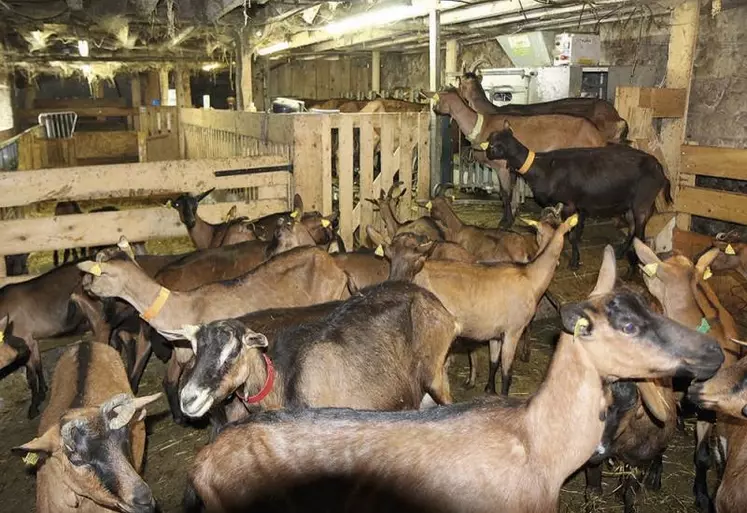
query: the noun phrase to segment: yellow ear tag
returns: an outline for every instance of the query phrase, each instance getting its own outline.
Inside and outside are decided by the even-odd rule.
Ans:
[[[378,245],[375,251],[375,255],[382,257],[384,256],[384,251],[382,245]]]
[[[482,150],[486,150],[488,148],[489,144],[488,142],[483,142],[479,145]]]
[[[299,212],[296,210],[294,210],[290,215],[291,218],[295,219],[299,216]]]
[[[540,224],[536,221],[532,219],[528,218],[521,218],[522,221],[526,224],[533,227],[538,227],[539,225]]]
[[[574,337],[578,337],[582,329],[589,326],[589,322],[586,318],[581,317],[577,321],[574,327]]]
[[[734,249],[731,245],[732,244],[728,244],[724,252],[728,255],[736,255],[736,253]]]
[[[22,460],[26,465],[30,466],[34,466],[37,464],[39,457],[37,453],[29,452]]]
[[[0,346],[4,344],[4,332],[0,332]]]
[[[656,273],[658,268],[658,263],[650,263],[650,264],[643,265],[642,270],[647,276],[651,277],[655,276]]]
[[[167,201],[164,206],[168,208],[172,207],[172,203],[170,199],[168,200]]]
[[[97,263],[90,268],[89,273],[95,276],[101,276],[102,271],[100,265]]]
[[[455,195],[451,194],[453,195],[450,195],[450,198],[452,202],[455,202]]]
[[[572,228],[576,226],[578,223],[578,214],[574,214],[569,218],[567,220],[568,225]]]
[[[426,209],[431,210],[432,206],[432,202],[430,201],[428,201],[425,206]]]
[[[324,218],[322,218],[321,223],[322,227],[326,228],[330,226],[331,224],[331,223],[328,219]]]
[[[432,99],[435,103],[439,102],[440,97],[439,97],[438,93],[437,93],[433,95]]]
[[[704,272],[703,277],[704,280],[707,280],[713,276],[711,275],[713,275],[710,267],[707,267]]]

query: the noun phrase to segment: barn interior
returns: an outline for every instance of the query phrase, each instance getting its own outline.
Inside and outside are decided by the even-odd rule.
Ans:
[[[515,212],[514,233],[534,233],[523,221],[544,215],[527,180],[520,178],[508,193],[497,167],[482,159],[452,116],[435,113],[440,96],[460,89],[468,73],[477,75],[489,102],[500,108],[575,98],[597,99],[611,104],[627,125],[620,142],[657,158],[671,186],[672,203],[658,196],[643,241],[660,255],[681,254],[694,261],[714,245],[728,256],[743,256],[742,268],[708,271],[707,283],[734,322],[735,338],[747,339],[747,110],[747,5],[741,0],[380,0],[322,2],[307,0],[0,0],[0,235],[0,316],[11,322],[12,288],[94,257],[93,249],[114,246],[124,237],[146,255],[183,255],[201,249],[174,203],[182,194],[201,195],[199,218],[214,225],[297,211],[293,196],[301,196],[304,211],[328,216],[344,251],[380,252],[366,227],[385,232],[389,227],[377,201],[397,190],[391,211],[400,225],[430,214],[430,202],[446,189],[450,205],[464,224],[493,229]],[[571,248],[568,242],[526,334],[531,351],[516,360],[510,397],[528,400],[544,381],[562,326],[558,306],[585,300],[596,284],[606,245],[623,243],[630,230],[625,220],[592,215],[585,226],[580,268],[570,269]],[[562,484],[557,512],[700,512],[693,495],[696,418],[690,413],[671,435],[663,460],[660,490],[636,486],[634,511],[625,505],[620,491],[645,480],[641,469],[611,458],[603,464],[603,493],[590,495],[582,468]],[[6,470],[0,478],[0,502],[7,511],[38,511],[36,466],[10,451],[39,435],[41,416],[29,419],[28,355],[0,339],[0,463]],[[183,488],[198,451],[210,441],[210,423],[203,419],[176,424],[165,397],[148,406],[145,464],[141,473],[162,513],[182,511]],[[477,385],[464,385],[470,373],[466,355],[456,351],[448,370],[454,402],[481,401],[488,381],[489,351],[487,342],[477,350]],[[85,323],[37,340],[46,381],[51,385],[57,363],[67,350],[98,335]],[[153,354],[139,381],[138,396],[159,393],[170,364]],[[644,276],[618,257],[618,276],[629,288],[646,293]],[[46,305],[40,299],[26,307],[31,320]],[[713,498],[721,481],[714,471],[708,477]]]

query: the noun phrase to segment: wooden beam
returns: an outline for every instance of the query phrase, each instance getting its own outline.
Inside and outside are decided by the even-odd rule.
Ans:
[[[682,167],[681,173],[739,180],[747,180],[747,149],[726,148],[690,145],[681,145]]]
[[[192,100],[191,85],[190,78],[191,78],[189,70],[184,67],[178,67],[175,71],[175,79],[176,93],[177,107],[184,108],[193,108]]]
[[[686,91],[684,102],[685,107],[682,117],[677,119],[666,119],[662,121],[661,135],[662,143],[661,148],[669,166],[670,180],[674,186],[673,193],[676,200],[679,193],[681,165],[681,146],[685,139],[687,122],[687,114],[695,50],[698,38],[700,1],[696,0],[687,0],[673,10],[670,25],[670,35],[666,82],[667,88],[680,88]],[[677,226],[681,229],[690,230],[690,215],[679,215],[677,221]],[[694,181],[686,185],[694,186]]]
[[[160,99],[160,106],[168,106],[169,78],[169,69],[161,69],[159,73]]]
[[[161,95],[159,74],[158,71],[152,70],[145,75],[146,79],[145,92],[145,106],[152,106],[154,100],[158,100],[160,102]]]
[[[139,109],[142,104],[142,97],[141,86],[140,73],[133,73],[131,76],[130,89],[131,87],[131,105],[133,109]],[[129,119],[133,119],[131,125],[134,130],[138,130],[137,122],[138,116],[134,115]]]
[[[743,194],[687,186],[681,188],[676,203],[676,211],[691,215],[695,215],[734,223],[747,224],[747,195]]]
[[[239,97],[240,101],[239,108],[242,110],[251,112],[256,111],[253,95],[252,76],[252,70],[253,50],[248,43],[244,41],[240,46],[240,64],[239,68],[240,78],[240,92]]]
[[[334,50],[341,48],[364,44],[385,39],[389,39],[402,34],[402,29],[394,30],[390,29],[370,28],[332,40],[316,44],[306,50],[315,53],[319,53]],[[424,29],[425,25],[421,24],[420,28]]]
[[[448,82],[449,74],[454,74],[459,72],[458,65],[458,53],[459,45],[457,39],[450,39],[446,41],[445,69],[443,69]]]
[[[2,251],[9,254],[15,254],[36,251],[47,251],[67,247],[86,247],[115,244],[123,234],[131,241],[140,241],[156,238],[165,238],[187,236],[187,232],[175,209],[162,207],[40,218],[0,221],[0,229],[3,235]],[[283,186],[270,190],[271,195],[281,196],[274,198],[261,198],[250,203],[220,203],[200,206],[200,216],[209,222],[216,223],[223,219],[228,211],[235,205],[239,216],[246,216],[252,219],[273,213],[284,211],[287,207],[287,189]]]
[[[255,156],[233,158],[104,165],[67,168],[63,174],[59,169],[38,170],[21,173],[0,172],[0,190],[12,190],[13,194],[0,195],[0,207],[21,206],[43,201],[82,200],[111,198],[154,196],[183,192],[203,190],[213,187],[219,189],[242,188],[287,184],[290,179],[288,172],[282,171],[243,175],[216,177],[212,172],[223,170],[239,170],[288,164],[288,160],[279,156]]]
[[[371,64],[371,90],[375,92],[379,92],[381,88],[380,85],[380,74],[381,70],[380,55],[380,51],[373,51],[371,55],[372,55]]]

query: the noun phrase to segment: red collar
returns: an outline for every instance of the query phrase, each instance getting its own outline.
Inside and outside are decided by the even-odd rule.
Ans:
[[[248,404],[255,404],[261,401],[271,392],[275,378],[275,370],[271,360],[264,352],[263,355],[266,365],[267,377],[262,389],[256,394],[251,396],[242,396],[238,390],[235,392],[237,397],[245,403]]]

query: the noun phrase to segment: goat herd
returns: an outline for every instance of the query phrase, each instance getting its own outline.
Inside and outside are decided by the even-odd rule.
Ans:
[[[146,407],[162,395],[135,396],[151,352],[168,362],[163,384],[174,421],[181,423],[208,416],[212,427],[211,442],[197,453],[189,470],[184,499],[185,511],[390,511],[543,513],[557,511],[561,486],[571,474],[585,467],[589,491],[601,490],[601,463],[610,457],[646,469],[646,484],[656,489],[661,483],[662,456],[680,418],[689,412],[697,416],[695,500],[703,512],[712,508],[705,479],[714,448],[724,468],[715,501],[717,512],[747,512],[744,461],[747,457],[747,360],[742,360],[734,321],[706,281],[712,273],[735,269],[747,276],[747,245],[719,240],[694,263],[680,254],[660,258],[640,240],[656,196],[669,186],[657,160],[623,144],[534,154],[518,127],[540,136],[530,117],[506,116],[476,114],[455,91],[445,91],[433,99],[437,111],[452,114],[463,132],[493,159],[503,159],[526,178],[544,209],[530,231],[486,229],[462,223],[441,186],[430,201],[420,203],[430,214],[403,224],[393,214],[404,187],[398,183],[375,201],[386,230],[365,229],[377,249],[346,252],[335,233],[335,217],[305,211],[298,195],[292,211],[253,220],[235,219],[212,226],[197,215],[201,196],[184,195],[172,200],[198,251],[168,256],[135,254],[127,241],[99,250],[93,259],[64,264],[36,278],[0,289],[0,366],[24,363],[32,396],[29,416],[37,415],[47,393],[37,341],[42,338],[91,329],[94,340],[73,345],[59,358],[36,438],[14,449],[37,473],[37,512],[96,511],[151,512],[157,507],[152,492],[140,474],[144,460]],[[567,233],[573,244],[571,266],[579,266],[578,242],[586,214],[628,214],[631,235],[622,245],[655,301],[617,282],[615,252],[607,245],[596,284],[586,300],[559,306],[562,328],[549,370],[539,390],[526,401],[508,400],[515,354],[528,356],[526,330],[556,271]],[[501,395],[453,405],[447,369],[453,351],[470,353],[470,385],[475,385],[474,349],[489,345],[490,363],[487,391],[495,392],[497,370],[501,370]],[[636,480],[622,483],[626,511],[633,511]]]

